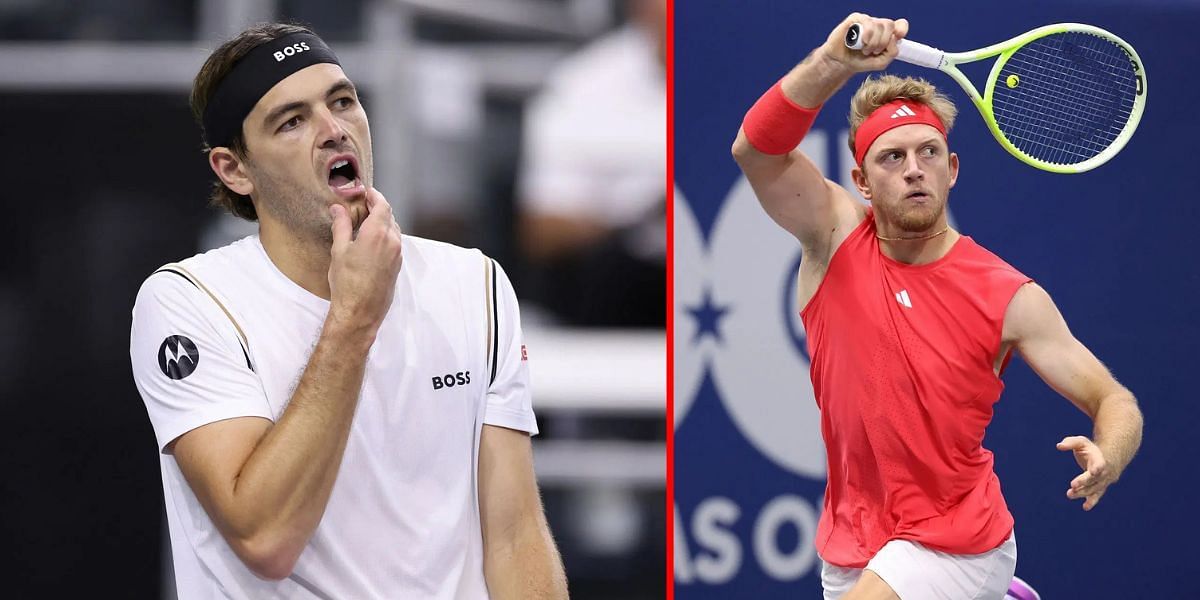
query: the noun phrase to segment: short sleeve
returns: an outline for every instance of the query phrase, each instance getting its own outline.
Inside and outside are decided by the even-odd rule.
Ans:
[[[193,429],[217,421],[239,417],[260,417],[275,420],[260,382],[238,340],[233,324],[212,299],[186,279],[169,272],[160,272],[149,277],[140,289],[134,306],[130,342],[130,354],[135,384],[145,404],[161,451],[181,435]]]
[[[494,378],[490,372],[484,423],[527,432],[531,435],[536,435],[538,430],[532,406],[532,399],[527,355],[521,328],[518,302],[511,283],[502,268],[495,263],[494,274],[496,322],[496,353],[494,361]]]

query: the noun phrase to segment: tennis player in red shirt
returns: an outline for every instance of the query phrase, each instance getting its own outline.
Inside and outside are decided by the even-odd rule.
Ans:
[[[816,539],[826,600],[1003,598],[1015,571],[1016,555],[1013,521],[982,439],[1003,386],[1000,376],[1015,350],[1051,386],[1094,420],[1094,435],[1064,437],[1057,449],[1072,452],[1083,472],[1071,481],[1066,495],[1091,510],[1126,468],[1140,444],[1143,420],[1135,399],[1071,333],[1046,290],[948,224],[945,207],[959,170],[959,157],[948,149],[947,136],[957,112],[953,104],[925,80],[887,76],[866,79],[851,101],[850,146],[855,157],[854,182],[869,207],[827,178],[797,147],[823,103],[857,73],[884,69],[897,55],[896,42],[906,35],[909,23],[852,14],[831,32],[826,42],[766,92],[748,112],[732,150],[769,217],[799,240],[804,251],[798,278],[798,301],[809,342],[812,378],[828,457],[828,482]],[[862,24],[862,50],[845,49],[845,32],[854,21]]]

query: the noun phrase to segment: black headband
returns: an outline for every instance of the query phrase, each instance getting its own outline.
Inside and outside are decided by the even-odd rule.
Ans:
[[[218,83],[217,88],[207,105],[203,117],[203,128],[206,142],[210,147],[229,146],[236,135],[241,132],[243,121],[261,98],[280,81],[300,70],[315,64],[327,63],[340,64],[332,50],[316,35],[308,33],[295,33],[262,44],[253,49],[236,63],[227,75]]]

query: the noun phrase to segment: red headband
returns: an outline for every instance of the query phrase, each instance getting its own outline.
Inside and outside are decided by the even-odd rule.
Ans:
[[[901,98],[883,105],[871,113],[857,129],[855,137],[855,157],[857,165],[861,167],[868,148],[883,133],[895,127],[913,124],[926,124],[935,128],[946,138],[946,131],[943,123],[933,110],[925,104]]]

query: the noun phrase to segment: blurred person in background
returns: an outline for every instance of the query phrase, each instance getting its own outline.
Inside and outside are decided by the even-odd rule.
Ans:
[[[272,23],[247,29],[212,53],[195,79],[191,103],[203,130],[210,167],[218,177],[212,200],[244,219],[258,222],[258,234],[158,270],[143,283],[134,308],[130,351],[134,375],[158,439],[160,465],[179,597],[494,598],[566,598],[565,575],[542,511],[532,465],[530,435],[536,434],[517,301],[503,269],[481,253],[401,234],[385,198],[373,186],[373,160],[367,115],[332,51],[309,28]]]
[[[538,284],[529,294],[566,324],[610,326],[665,326],[665,179],[666,173],[665,0],[629,0],[626,5],[630,22],[566,59],[549,77],[545,88],[530,104],[526,114],[523,160],[518,187],[519,243]]]

